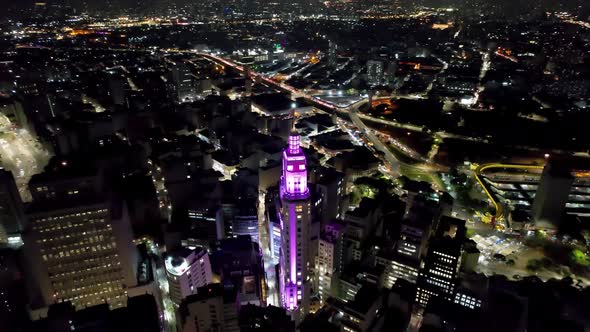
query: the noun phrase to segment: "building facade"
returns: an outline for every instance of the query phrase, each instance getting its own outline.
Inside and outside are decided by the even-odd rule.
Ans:
[[[105,201],[73,206],[36,208],[28,214],[29,230],[24,237],[25,249],[32,263],[31,269],[41,296],[36,301],[40,306],[69,301],[78,309],[107,302],[113,307],[125,306],[127,289],[136,285],[136,269],[137,265],[135,249],[132,243],[132,235],[126,211],[120,215]]]
[[[175,304],[180,304],[183,299],[190,295],[195,294],[198,288],[213,282],[211,265],[207,251],[201,248],[193,250],[187,248],[183,248],[168,256],[165,261],[166,273],[169,285],[170,297]]]
[[[8,170],[0,169],[0,242],[4,242],[7,241],[9,235],[21,232],[23,229],[25,220],[24,215],[23,204],[12,173]]]
[[[311,284],[308,272],[313,263],[309,248],[311,215],[310,193],[307,180],[307,167],[306,158],[300,145],[300,136],[293,132],[289,137],[288,147],[283,151],[283,168],[280,183],[280,210],[282,235],[282,244],[280,262],[281,266],[279,280],[283,306],[297,317],[299,313],[304,314],[309,311],[309,300],[311,289]]]

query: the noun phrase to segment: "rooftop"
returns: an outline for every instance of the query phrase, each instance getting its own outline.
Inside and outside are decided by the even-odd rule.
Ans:
[[[268,93],[254,96],[251,99],[253,104],[255,104],[262,109],[270,114],[282,112],[283,111],[301,107],[297,102],[291,100],[287,95],[280,93]]]

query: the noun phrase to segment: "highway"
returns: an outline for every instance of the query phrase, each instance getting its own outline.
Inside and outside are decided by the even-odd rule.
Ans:
[[[389,166],[389,171],[393,176],[398,176],[400,172],[400,161],[382,141],[373,133],[371,129],[366,126],[359,117],[357,111],[361,104],[362,105],[364,101],[360,101],[352,105],[349,109],[348,114],[353,124],[363,132],[367,138],[373,145],[375,149],[383,153],[383,157],[387,162]]]
[[[423,171],[439,171],[442,167],[433,163],[394,138],[391,138],[391,143],[399,150],[411,158],[423,162],[423,165],[415,165],[401,162],[383,142],[375,135],[374,131],[364,124],[361,118],[385,124],[417,131],[422,131],[421,127],[411,125],[401,124],[372,117],[358,112],[358,108],[367,103],[367,99],[362,99],[346,107],[340,107],[320,99],[303,91],[296,89],[284,83],[275,81],[256,72],[250,70],[250,75],[279,90],[291,93],[293,98],[300,97],[304,99],[319,109],[332,113],[338,113],[349,117],[354,125],[361,130],[376,150],[381,152],[392,176],[399,176],[400,165],[404,164],[409,167],[417,168]],[[242,73],[246,69],[242,66],[220,57],[206,53],[198,52],[192,52],[212,61],[233,68]],[[442,137],[456,137],[442,132],[438,134]]]

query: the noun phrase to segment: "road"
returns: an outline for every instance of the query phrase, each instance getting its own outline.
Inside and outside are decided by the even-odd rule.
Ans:
[[[544,166],[532,165],[504,164],[500,163],[490,163],[476,166],[473,172],[476,180],[480,185],[484,191],[490,201],[494,205],[495,211],[495,216],[496,221],[504,221],[507,223],[507,211],[503,204],[498,199],[484,180],[482,176],[482,172],[489,169],[534,169],[536,170],[543,169]],[[508,229],[508,224],[504,225]]]
[[[385,160],[389,166],[389,172],[395,176],[399,176],[400,172],[400,162],[398,159],[384,143],[375,135],[371,129],[367,127],[364,123],[359,117],[357,112],[358,108],[366,101],[362,100],[350,106],[348,114],[350,118],[354,125],[362,131],[367,138],[373,145],[374,148],[382,153]]]
[[[163,262],[161,251],[154,242],[150,241],[146,243],[150,253],[155,260],[156,266],[156,281],[160,292],[161,306],[163,310],[160,318],[163,325],[161,326],[162,332],[176,332],[176,322],[175,307],[170,297],[168,280],[166,276],[164,260]]]
[[[31,196],[28,187],[28,183],[33,174],[41,172],[50,159],[51,155],[31,134],[28,130],[18,127],[2,114],[0,114],[0,166],[12,172],[20,194],[23,201],[31,201]]]
[[[303,91],[294,88],[288,85],[265,77],[251,70],[250,75],[255,78],[259,78],[269,85],[281,90],[292,93],[294,97],[298,96],[304,98],[309,102],[324,109],[333,112],[344,113],[349,115],[354,125],[359,128],[378,151],[382,152],[385,160],[389,166],[390,172],[395,175],[399,175],[400,162],[393,154],[359,118],[356,112],[360,106],[367,102],[365,99],[356,102],[345,108],[341,108],[322,100]],[[222,58],[209,54],[203,53],[199,53],[201,56],[233,68],[241,72],[244,72],[244,67]]]
[[[263,254],[265,276],[268,289],[267,290],[267,304],[269,305],[280,306],[278,289],[276,284],[275,267],[278,262],[272,259],[269,246],[270,244],[268,230],[266,223],[266,216],[265,198],[266,192],[260,190],[258,201],[258,217],[259,223],[258,227],[259,231],[259,244]]]

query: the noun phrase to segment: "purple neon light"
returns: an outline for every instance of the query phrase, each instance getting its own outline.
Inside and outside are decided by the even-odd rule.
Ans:
[[[289,153],[292,154],[298,154],[301,152],[300,145],[300,136],[295,134],[293,134],[289,136]]]
[[[283,170],[280,186],[281,196],[290,200],[306,200],[309,196],[309,190],[307,182],[307,175],[306,158],[300,145],[300,137],[296,134],[292,134],[289,138],[289,142],[288,146],[283,153]],[[295,310],[298,306],[298,291],[299,289],[297,277],[297,218],[296,203],[290,202],[286,207],[288,211],[289,220],[285,220],[281,218],[281,227],[283,230],[288,229],[289,249],[289,258],[283,256],[281,263],[281,281],[279,286],[282,292],[283,306],[290,310]],[[287,277],[284,269],[288,267],[289,272]]]
[[[291,284],[285,287],[286,294],[287,309],[291,310],[295,309],[297,306],[297,289],[296,285],[292,284]]]
[[[290,243],[289,242],[290,248],[290,274],[291,282],[296,284],[297,281],[296,276],[297,250],[296,246],[297,242],[297,224],[296,226],[297,221],[295,208],[295,204],[290,204],[289,208],[290,210],[289,217],[290,227],[289,231],[290,231],[289,237]]]
[[[306,158],[300,146],[300,137],[296,134],[292,134],[289,138],[289,143],[283,154],[283,175],[281,183],[281,192],[287,195],[289,199],[305,199],[309,196],[309,191],[307,183],[307,175]]]

